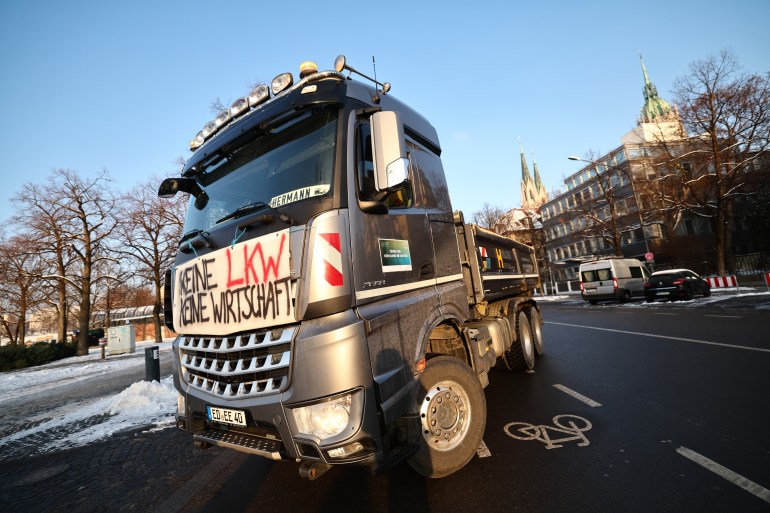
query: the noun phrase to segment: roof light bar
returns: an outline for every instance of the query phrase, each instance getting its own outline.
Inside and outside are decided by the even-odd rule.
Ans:
[[[248,96],[236,99],[229,108],[225,109],[218,113],[215,119],[206,123],[202,129],[189,143],[190,150],[194,151],[200,147],[221,128],[233,120],[245,114],[251,109],[260,105],[270,100],[271,94],[275,96],[285,91],[294,85],[294,77],[289,71],[275,77],[271,82],[270,86],[263,84],[254,88]],[[318,66],[313,61],[306,61],[300,64],[300,79],[304,79],[318,72]],[[361,73],[346,64],[344,56],[339,56],[335,62],[335,68],[338,73],[344,69],[361,74]],[[382,84],[374,82],[383,87],[381,92],[385,93],[391,88],[389,83]],[[314,92],[314,89],[305,88],[302,93]]]
[[[249,107],[249,101],[248,97],[241,97],[234,101],[230,109],[230,115],[233,119],[239,116],[248,111]]]
[[[219,112],[214,121],[216,128],[217,129],[224,125],[232,119],[230,109],[226,109]]]
[[[201,132],[202,135],[204,139],[208,139],[216,130],[217,127],[214,121],[209,121],[209,122],[205,124]]]
[[[293,77],[291,73],[287,72],[277,76],[272,80],[271,87],[273,95],[277,95],[288,88],[293,84]]]
[[[249,107],[254,107],[268,100],[270,96],[270,92],[267,85],[262,84],[254,88],[249,95],[248,99],[249,103]]]
[[[202,130],[191,140],[189,144],[191,152],[192,151],[193,151],[202,145],[205,141]]]

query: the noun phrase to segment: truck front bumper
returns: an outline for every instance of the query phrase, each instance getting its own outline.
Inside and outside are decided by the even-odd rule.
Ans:
[[[379,419],[364,325],[351,309],[338,314],[288,327],[291,341],[287,369],[270,369],[270,361],[279,362],[284,356],[262,356],[263,348],[244,345],[250,353],[244,357],[236,353],[237,345],[228,340],[192,347],[189,336],[180,336],[174,343],[174,380],[179,394],[177,425],[191,433],[198,444],[220,446],[276,460],[289,459],[316,461],[328,464],[351,463],[375,463],[382,455],[382,445]],[[246,357],[268,363],[260,365],[268,371],[256,377],[252,371],[255,363],[243,362]],[[236,373],[235,382],[232,375],[216,377],[215,371],[230,368]],[[270,344],[277,344],[280,336],[264,335]],[[269,385],[256,384],[272,379]]]

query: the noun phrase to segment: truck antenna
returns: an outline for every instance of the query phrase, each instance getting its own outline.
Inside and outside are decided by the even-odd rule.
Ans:
[[[375,56],[373,54],[372,59],[373,70],[374,76],[374,80],[375,84],[378,84],[377,80]],[[377,94],[371,99],[375,102],[374,103],[378,104],[380,103],[379,90],[378,90]]]

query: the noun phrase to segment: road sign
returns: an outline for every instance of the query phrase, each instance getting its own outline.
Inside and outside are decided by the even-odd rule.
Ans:
[[[649,261],[653,260],[654,256],[653,253],[649,252],[648,251],[645,255],[645,259],[648,261]]]

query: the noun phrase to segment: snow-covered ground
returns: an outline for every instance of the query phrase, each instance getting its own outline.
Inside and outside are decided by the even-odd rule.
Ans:
[[[6,413],[0,432],[0,455],[11,447],[34,441],[35,452],[47,452],[58,449],[80,446],[109,437],[115,433],[140,427],[150,430],[173,427],[177,396],[170,375],[159,382],[138,381],[117,393],[91,399],[87,397],[67,398],[58,403],[54,396],[64,387],[81,385],[84,389],[99,381],[107,381],[118,373],[135,371],[141,376],[144,366],[144,348],[158,344],[152,342],[138,342],[135,353],[109,356],[102,362],[99,348],[93,348],[88,356],[68,358],[43,366],[0,374],[0,405]],[[12,418],[16,410],[13,406],[21,403],[32,404],[38,400],[44,405],[37,411],[26,408],[24,418]],[[161,358],[170,358],[170,340],[160,345]]]

